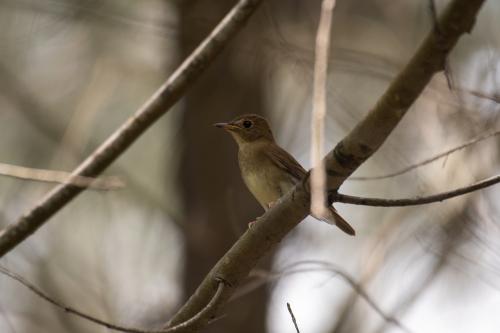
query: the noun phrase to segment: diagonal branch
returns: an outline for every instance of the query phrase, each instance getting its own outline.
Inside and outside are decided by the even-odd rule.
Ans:
[[[34,207],[23,215],[14,223],[7,226],[0,234],[0,258],[7,253],[39,228],[52,216],[85,189],[70,184],[78,177],[95,177],[100,174],[123,153],[141,135],[155,122],[172,107],[222,50],[229,41],[243,26],[262,0],[240,0],[212,32],[193,52],[147,102],[84,161],[73,171],[66,184],[57,186],[50,192]]]
[[[461,35],[471,31],[477,14],[485,0],[455,0],[450,3],[438,20],[439,32],[435,29],[431,31],[407,65],[395,79],[373,109],[367,115],[325,158],[328,190],[337,190],[352,173],[381,146],[423,90],[434,74],[442,70],[447,55],[455,45]],[[229,282],[232,288],[226,288],[221,298],[220,307],[227,301],[238,286],[262,257],[271,250],[302,220],[309,214],[310,198],[308,190],[308,178],[306,178],[263,215],[251,229],[246,231],[210,271],[195,292],[172,319],[170,324],[174,325],[191,317],[212,297],[214,288],[214,277],[220,276]]]
[[[333,196],[335,201],[349,204],[382,207],[396,207],[420,205],[433,203],[442,201],[466,194],[491,186],[500,183],[500,175],[499,175],[483,180],[468,186],[445,192],[423,197],[396,199],[370,198],[347,195],[338,193]]]

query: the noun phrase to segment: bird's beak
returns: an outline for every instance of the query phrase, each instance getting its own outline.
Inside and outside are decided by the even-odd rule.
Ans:
[[[215,127],[224,129],[225,130],[229,131],[238,129],[238,126],[236,126],[230,123],[218,123],[214,124]]]

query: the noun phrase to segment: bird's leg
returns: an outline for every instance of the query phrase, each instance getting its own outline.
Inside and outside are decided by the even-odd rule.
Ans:
[[[258,217],[254,220],[248,223],[248,228],[251,229],[258,221],[262,216],[260,216]],[[270,206],[274,205],[274,202],[273,202],[269,204],[268,203],[268,207],[272,207]]]
[[[257,223],[260,218],[261,217],[257,217],[256,219],[248,223],[248,227],[249,229],[254,228],[252,227],[256,224],[254,223]]]

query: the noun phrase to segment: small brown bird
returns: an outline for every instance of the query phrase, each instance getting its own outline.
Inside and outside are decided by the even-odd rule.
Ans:
[[[266,119],[258,115],[249,114],[238,117],[227,123],[218,123],[213,125],[224,129],[232,135],[239,147],[238,158],[243,179],[250,191],[265,210],[269,209],[279,198],[292,189],[306,174],[305,169],[287,152],[276,144],[271,130]],[[350,235],[354,235],[355,231],[336,211],[333,207],[329,207],[330,216],[319,219],[328,223],[337,225],[341,230]]]

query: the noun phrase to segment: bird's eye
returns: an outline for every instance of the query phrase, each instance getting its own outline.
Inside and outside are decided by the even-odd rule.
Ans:
[[[247,128],[251,128],[253,124],[252,123],[252,122],[248,120],[244,120],[246,121],[243,121],[243,127],[249,129]]]

